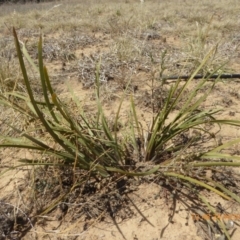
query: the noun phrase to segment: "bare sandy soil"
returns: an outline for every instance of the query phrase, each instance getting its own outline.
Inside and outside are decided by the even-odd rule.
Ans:
[[[152,106],[157,110],[161,109],[166,92],[174,81],[167,81],[164,87],[160,87],[159,74],[163,68],[163,54],[167,50],[164,66],[164,75],[178,75],[189,74],[201,61],[210,49],[218,44],[215,55],[202,71],[203,75],[222,65],[221,71],[229,73],[238,73],[240,64],[240,53],[238,47],[240,36],[236,31],[240,26],[239,16],[240,8],[237,1],[189,1],[175,1],[147,1],[142,5],[136,1],[111,2],[93,1],[79,3],[75,1],[61,1],[50,3],[0,6],[0,57],[1,95],[7,90],[25,91],[18,65],[11,31],[11,27],[15,25],[20,40],[25,43],[32,58],[37,61],[37,45],[39,32],[42,31],[44,38],[43,54],[54,87],[59,97],[66,103],[71,104],[72,91],[83,102],[83,106],[90,114],[96,111],[94,84],[96,62],[101,59],[101,97],[105,113],[111,118],[116,112],[121,96],[130,81],[129,91],[121,109],[120,120],[122,125],[127,125],[131,94],[134,98],[142,124],[146,126],[151,122]],[[68,170],[42,169],[38,171],[35,167],[23,166],[0,175],[0,239],[77,239],[94,240],[122,239],[133,240],[182,239],[186,240],[215,239],[221,240],[225,239],[218,227],[207,221],[209,214],[201,204],[180,184],[178,189],[181,194],[177,193],[172,185],[166,186],[151,178],[137,179],[125,179],[122,187],[113,185],[119,180],[113,179],[105,184],[103,188],[89,185],[88,195],[81,197],[77,190],[67,199],[61,199],[55,208],[45,214],[44,204],[48,205],[60,196],[65,191],[64,187],[69,190],[70,183],[64,183],[60,186],[47,179],[60,179],[62,175],[70,182]],[[226,119],[240,119],[240,83],[238,79],[227,79],[217,84],[207,101],[203,104],[202,109],[223,108],[220,117]],[[203,194],[215,208],[219,207],[219,211],[233,240],[240,240],[240,205],[203,190]],[[13,149],[0,149],[0,167],[1,173],[18,164],[20,158],[40,158],[36,152]],[[0,127],[2,134],[15,137],[14,132],[3,123],[15,124],[24,129],[29,123],[23,121],[10,109],[1,106]],[[218,169],[218,175],[209,170],[206,174],[218,176],[219,180],[229,181],[229,188],[235,189],[238,196],[239,169]],[[240,138],[240,129],[236,127],[223,127],[215,140],[207,144],[215,146],[225,141]],[[42,96],[36,74],[32,73],[31,77],[35,93]],[[240,145],[236,145],[228,151],[232,154],[240,155]],[[179,101],[179,108],[198,81],[193,81],[186,94],[186,98]],[[104,205],[107,198],[111,199],[108,208]],[[97,206],[107,209],[101,212]],[[96,194],[91,193],[92,186]],[[206,90],[211,83],[209,80]],[[199,220],[196,216],[202,216]]]

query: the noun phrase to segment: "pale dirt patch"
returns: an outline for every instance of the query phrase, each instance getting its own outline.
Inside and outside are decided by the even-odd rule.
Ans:
[[[153,240],[158,239],[168,239],[172,240],[177,239],[198,240],[203,239],[208,239],[209,226],[205,226],[199,221],[194,221],[196,218],[196,213],[190,211],[184,204],[183,199],[176,204],[176,213],[169,224],[169,216],[172,212],[171,205],[172,198],[167,199],[162,198],[161,187],[155,184],[144,184],[139,186],[138,190],[128,196],[138,209],[131,219],[122,220],[117,218],[114,224],[111,219],[105,219],[104,222],[99,223],[97,221],[92,220],[86,224],[85,220],[81,218],[74,222],[67,218],[62,219],[60,223],[57,219],[59,213],[57,210],[53,216],[46,217],[46,221],[44,225],[40,223],[33,229],[22,239],[36,239],[36,233],[39,239],[49,238],[54,240],[57,239],[79,239],[83,240],[88,239],[98,240],[117,239],[121,239],[142,240],[149,239]],[[214,196],[208,195],[208,197],[211,203],[220,204],[231,212],[229,215],[222,215],[225,221],[233,219],[240,215],[239,207],[231,203],[222,200]],[[234,229],[232,239],[237,240],[240,236],[237,225],[234,225]],[[207,218],[209,216],[206,212],[203,217]],[[217,233],[212,236],[217,239],[218,235]]]

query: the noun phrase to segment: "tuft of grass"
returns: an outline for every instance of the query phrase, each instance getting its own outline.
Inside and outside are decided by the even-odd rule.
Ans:
[[[21,114],[31,122],[36,122],[38,127],[22,130],[13,125],[5,123],[20,135],[17,137],[1,136],[0,148],[20,148],[37,151],[42,155],[50,156],[50,161],[26,159],[20,159],[21,164],[17,167],[27,165],[34,166],[45,165],[43,166],[70,167],[81,170],[83,178],[78,185],[82,183],[91,176],[95,177],[108,178],[116,174],[130,177],[135,176],[140,177],[152,175],[162,179],[176,179],[191,190],[197,186],[210,191],[226,199],[240,203],[240,198],[232,191],[228,189],[222,184],[206,177],[193,174],[200,169],[213,169],[217,166],[228,167],[240,167],[240,156],[227,154],[223,150],[240,142],[239,138],[219,146],[206,148],[202,147],[204,140],[210,141],[216,137],[216,133],[212,133],[206,126],[210,124],[220,127],[223,125],[240,126],[240,120],[217,119],[221,109],[202,110],[201,105],[207,98],[217,83],[217,80],[202,94],[198,94],[208,80],[208,76],[199,81],[177,113],[169,120],[171,114],[173,114],[179,101],[183,96],[197,73],[211,60],[211,56],[216,52],[214,48],[206,55],[187,81],[182,84],[180,80],[170,87],[162,109],[152,116],[152,120],[147,131],[141,124],[133,98],[129,100],[131,104],[130,113],[130,122],[126,131],[126,138],[118,130],[119,118],[122,104],[126,94],[122,97],[111,126],[104,112],[100,97],[100,61],[96,66],[96,114],[90,117],[82,110],[81,104],[76,96],[72,95],[73,100],[78,108],[78,117],[71,115],[69,107],[62,102],[54,91],[50,81],[47,69],[43,62],[42,37],[40,36],[38,47],[38,69],[29,56],[23,44],[19,42],[15,29],[13,29],[13,33],[19,62],[27,92],[27,94],[14,91],[6,94],[9,96],[13,96],[20,101],[24,101],[27,107],[23,109],[17,100],[13,103],[1,93],[0,98],[0,103],[11,108]],[[39,72],[43,98],[36,99],[31,86],[24,58]],[[52,209],[65,195],[60,197],[45,209]],[[205,204],[206,200],[200,192],[196,192],[200,200]],[[222,225],[223,231],[229,240],[230,238],[225,226]],[[192,136],[188,134],[191,130],[199,133]],[[40,135],[36,134],[37,130],[45,134]],[[209,210],[213,211],[208,205]]]

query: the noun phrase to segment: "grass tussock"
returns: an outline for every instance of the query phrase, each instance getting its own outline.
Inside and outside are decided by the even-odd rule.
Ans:
[[[210,124],[240,126],[240,122],[236,120],[216,119],[215,115],[222,110],[200,110],[199,106],[205,101],[214,87],[215,83],[200,97],[196,98],[197,93],[204,85],[208,79],[201,80],[171,122],[167,122],[168,116],[176,106],[184,91],[194,77],[208,61],[214,51],[210,52],[188,80],[181,86],[179,80],[170,88],[163,107],[153,118],[148,131],[144,131],[140,124],[133,99],[131,99],[130,124],[127,130],[128,138],[121,137],[118,132],[118,120],[121,109],[122,100],[116,114],[113,127],[110,129],[100,101],[99,80],[100,62],[96,67],[96,98],[97,114],[90,119],[86,117],[84,112],[80,111],[77,119],[70,115],[68,108],[60,100],[52,88],[47,69],[43,64],[42,49],[42,40],[41,36],[38,46],[38,63],[42,89],[45,98],[40,102],[35,99],[24,62],[20,45],[14,29],[14,35],[18,56],[28,95],[22,94],[15,91],[6,95],[13,96],[18,100],[14,104],[2,95],[1,100],[2,104],[9,106],[20,113],[25,115],[29,120],[38,122],[38,130],[45,134],[43,138],[36,136],[36,129],[23,131],[10,124],[8,125],[20,135],[16,138],[3,137],[4,141],[1,143],[1,147],[23,148],[38,151],[43,156],[49,156],[50,161],[25,159],[21,159],[22,165],[67,166],[72,166],[73,171],[83,171],[81,180],[73,183],[74,187],[86,181],[91,176],[98,178],[108,178],[118,174],[129,177],[154,175],[161,179],[175,178],[183,181],[183,185],[192,186],[196,185],[209,190],[227,199],[231,199],[240,203],[240,200],[235,193],[231,192],[222,185],[212,180],[210,185],[208,179],[201,178],[191,175],[199,168],[206,168],[218,166],[239,166],[239,157],[220,152],[220,150],[239,142],[240,138],[224,144],[216,148],[206,150],[194,148],[199,145],[205,140],[214,138],[213,133],[209,132],[204,126]],[[198,135],[189,138],[186,133],[192,130],[198,130]],[[26,111],[17,103],[24,100],[28,107]],[[221,161],[217,159],[234,159],[238,162]],[[46,136],[51,139],[52,147],[46,141]],[[32,60],[28,58],[29,62],[37,69]],[[53,208],[49,205],[43,213]],[[202,200],[200,191],[197,196]],[[75,97],[76,105],[80,104]],[[25,56],[29,57],[24,49]],[[177,138],[182,139],[177,142]]]
[[[238,46],[237,36],[233,40],[215,41],[215,38],[227,34],[236,35],[233,30],[238,24],[235,18],[226,20],[223,11],[234,13],[235,9],[218,2],[202,1],[197,10],[191,1],[185,1],[180,7],[164,1],[143,5],[129,1],[123,3],[89,2],[68,1],[67,2],[39,4],[36,10],[31,10],[31,4],[22,5],[15,11],[8,5],[3,5],[3,9],[10,13],[0,19],[7,28],[0,28],[0,33],[9,36],[13,25],[13,41],[0,41],[2,52],[0,71],[0,103],[2,109],[7,109],[6,113],[14,113],[17,117],[9,121],[7,116],[2,117],[3,129],[0,139],[0,149],[26,149],[30,155],[21,157],[16,165],[1,172],[1,177],[17,169],[29,167],[28,175],[30,190],[25,190],[23,195],[30,196],[29,205],[26,211],[31,217],[22,224],[30,228],[43,216],[50,214],[58,205],[63,214],[75,212],[74,219],[83,215],[90,219],[102,220],[107,213],[113,220],[118,214],[122,219],[134,216],[127,193],[135,191],[134,185],[156,182],[180,199],[187,194],[189,202],[201,204],[204,210],[216,215],[216,210],[210,205],[205,193],[211,192],[226,200],[239,203],[238,174],[232,169],[240,166],[239,151],[235,151],[240,141],[239,136],[219,142],[222,128],[229,127],[236,129],[240,128],[240,121],[233,117],[237,111],[226,117],[223,109],[207,103],[218,87],[225,84],[219,77],[212,82],[211,75],[226,72],[230,67],[227,63],[231,57],[236,58]],[[91,101],[93,108],[84,106],[84,102],[75,92],[68,78],[73,73],[78,80],[89,93],[87,103]],[[53,73],[61,70],[62,81],[68,80],[69,99],[63,99],[58,88],[61,82],[58,76]],[[228,227],[219,219],[214,219],[215,223],[219,226],[218,234],[231,239]],[[179,78],[173,83],[168,83],[164,75],[189,74],[188,78],[183,81]],[[106,110],[106,106],[114,102],[114,108],[110,115]],[[33,39],[41,29],[42,33],[37,44]],[[204,77],[197,81],[193,79],[201,73]],[[224,104],[231,104],[232,99],[225,99]],[[55,63],[61,64],[60,70],[56,68]],[[235,93],[231,90],[232,97],[237,97]],[[90,52],[96,47],[95,52]],[[169,37],[174,33],[175,37]]]

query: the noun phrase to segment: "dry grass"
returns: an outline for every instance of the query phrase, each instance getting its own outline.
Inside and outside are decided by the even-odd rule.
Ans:
[[[60,2],[62,1],[53,3],[17,5],[17,9],[14,5],[4,5],[1,7],[0,32],[5,41],[2,40],[1,48],[5,47],[12,55],[13,47],[11,40],[7,46],[2,46],[11,35],[9,29],[13,26],[19,29],[19,33],[20,39],[30,42],[38,35],[40,29],[46,36],[46,42],[51,39],[56,46],[49,46],[49,55],[54,55],[56,59],[65,57],[68,61],[68,55],[73,53],[67,49],[73,48],[74,50],[84,44],[79,38],[83,35],[90,35],[100,33],[110,36],[112,42],[108,45],[114,53],[117,53],[119,60],[139,58],[152,52],[154,59],[159,57],[162,51],[167,48],[169,52],[168,68],[171,72],[176,71],[176,65],[185,67],[180,67],[182,71],[189,72],[200,62],[209,49],[219,43],[219,50],[212,64],[206,70],[210,70],[230,59],[233,59],[238,53],[238,34],[236,30],[239,26],[236,1],[227,4],[223,1],[195,3],[191,1],[186,1],[182,4],[174,4],[171,2],[160,1],[162,2],[151,1],[147,2],[143,8],[138,2],[132,1],[128,1],[121,3],[116,2],[108,5],[107,2],[96,1],[80,2],[76,1]],[[170,46],[154,46],[155,50],[150,48],[147,39],[152,36],[157,36],[168,41],[168,36],[173,39],[166,42]]]

